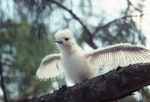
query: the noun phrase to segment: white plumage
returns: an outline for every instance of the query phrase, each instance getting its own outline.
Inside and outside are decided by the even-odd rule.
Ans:
[[[124,66],[128,66],[129,64],[142,63],[150,62],[150,50],[147,49],[143,47],[131,45],[132,44],[119,44],[97,49],[89,52],[87,51],[83,51],[77,44],[73,36],[72,35],[70,30],[66,29],[67,30],[61,30],[57,32],[55,36],[56,40],[55,41],[57,46],[60,51],[60,54],[55,54],[47,55],[42,61],[36,73],[36,76],[40,79],[46,79],[55,77],[59,75],[64,74],[70,78],[73,82],[78,83],[86,79],[90,79],[96,76],[96,74],[95,70],[97,70],[101,68],[111,68],[115,69],[119,66],[123,67]]]
[[[48,55],[45,57],[43,59],[38,70],[37,69],[36,76],[40,79],[46,79],[55,77],[61,74],[62,72],[63,74],[63,70],[60,59],[60,54],[51,54],[53,55]]]

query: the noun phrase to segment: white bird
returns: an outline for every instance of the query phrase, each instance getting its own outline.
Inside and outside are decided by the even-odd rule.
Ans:
[[[147,49],[143,47],[131,45],[129,44],[118,44],[110,46],[104,48],[100,48],[92,51],[83,51],[77,44],[70,30],[66,29],[64,30],[59,30],[55,35],[55,41],[57,46],[61,53],[57,54],[52,54],[48,55],[44,58],[43,59],[36,73],[37,78],[42,79],[46,79],[53,78],[62,74],[64,74],[70,78],[74,83],[79,83],[86,79],[90,79],[96,76],[95,68],[97,70],[101,68],[105,68],[111,67],[114,69],[120,66],[120,67],[127,66],[131,64],[139,63],[143,63],[150,62],[150,50]]]

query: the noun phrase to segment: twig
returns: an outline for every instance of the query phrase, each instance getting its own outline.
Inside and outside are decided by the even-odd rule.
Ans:
[[[95,30],[95,31],[92,36],[94,36],[100,31],[98,30],[104,29],[110,26],[112,26],[110,25],[120,20],[133,17],[138,17],[139,16],[140,17],[144,15],[142,14],[140,15],[132,15],[124,16],[120,18],[118,18],[114,20],[113,20],[106,24],[102,26],[98,26]]]
[[[127,0],[128,3],[136,10],[141,13],[142,13],[142,11],[134,6],[130,0]]]

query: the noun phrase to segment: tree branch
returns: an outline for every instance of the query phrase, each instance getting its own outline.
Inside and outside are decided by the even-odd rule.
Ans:
[[[70,13],[73,17],[75,19],[80,23],[89,36],[91,36],[91,33],[86,26],[87,25],[83,25],[85,24],[80,20],[80,18],[75,15],[72,11],[72,10],[69,9],[58,2],[54,0],[46,0],[47,2],[51,2],[55,4],[59,7],[65,10]]]
[[[134,6],[130,0],[127,0],[128,4],[130,5],[136,10],[140,13],[142,13],[142,10],[139,9]]]
[[[99,32],[99,30],[104,29],[110,26],[116,22],[120,20],[122,20],[127,18],[136,17],[140,17],[144,15],[142,14],[140,15],[129,15],[118,18],[111,21],[102,26],[100,26],[96,27],[95,32],[91,35],[94,36]]]
[[[126,96],[130,95],[134,92],[140,89],[145,86],[149,85],[150,83],[150,63],[145,63],[147,64],[139,64],[131,65],[127,67],[119,68],[116,70],[111,71],[105,74],[94,78],[90,80],[83,81],[82,83],[76,84],[76,85],[72,87],[68,87],[64,86],[51,94],[49,94],[31,99],[30,102],[108,102],[120,99]]]
[[[55,4],[59,7],[63,9],[69,13],[70,13],[70,16],[71,14],[73,18],[79,22],[85,31],[88,35],[89,36],[87,40],[86,41],[92,48],[96,49],[97,47],[93,41],[93,40],[92,36],[93,38],[92,34],[86,26],[80,19],[77,15],[73,13],[73,11],[64,6],[60,3],[55,0],[44,0],[43,2],[47,3],[51,3],[50,2]]]

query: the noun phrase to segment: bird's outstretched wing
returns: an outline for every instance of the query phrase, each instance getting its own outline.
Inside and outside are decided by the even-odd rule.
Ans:
[[[62,65],[60,59],[60,54],[51,54],[53,55],[48,55],[45,57],[43,59],[41,63],[39,68],[38,69],[36,73],[36,76],[37,78],[45,80],[49,78],[53,78],[63,73],[63,70]]]
[[[132,45],[128,44],[116,44],[118,45],[109,46],[105,48],[102,49],[98,49],[91,52],[87,53],[86,54],[88,61],[89,65],[93,68],[101,68],[106,67],[117,68],[119,66],[121,67],[131,65],[129,64],[142,63],[150,62],[150,50],[148,50],[142,47]]]

